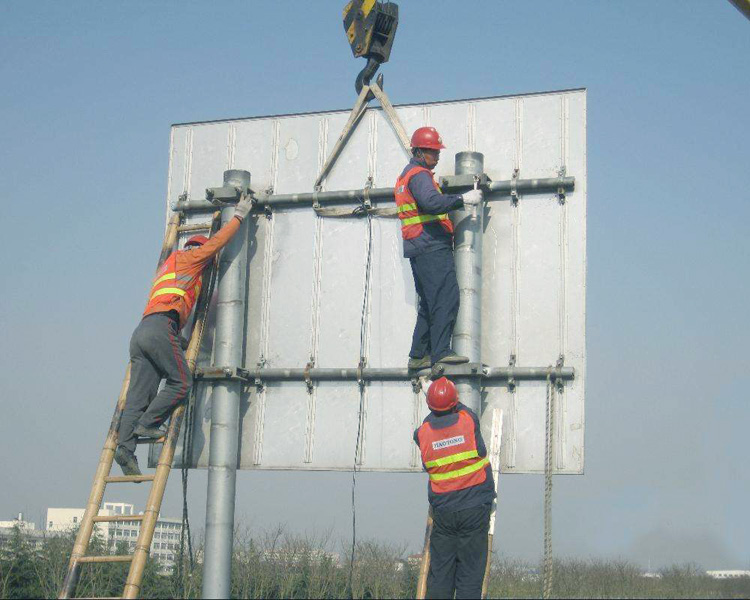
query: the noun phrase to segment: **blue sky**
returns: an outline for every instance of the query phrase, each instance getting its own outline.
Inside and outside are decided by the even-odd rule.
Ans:
[[[725,0],[434,2],[402,1],[399,29],[390,62],[383,67],[386,89],[395,104],[584,87],[588,88],[588,351],[586,475],[555,480],[555,551],[562,556],[623,557],[656,565],[693,560],[709,567],[747,567],[750,562],[750,523],[746,517],[750,478],[746,462],[746,424],[750,421],[747,301],[749,282],[750,133],[750,23]],[[341,24],[342,0],[319,2],[25,2],[0,1],[0,178],[6,255],[0,307],[0,399],[4,413],[0,425],[0,519],[22,510],[35,520],[46,506],[83,506],[123,372],[129,336],[139,317],[162,234],[171,123],[346,108],[354,102],[353,81],[363,63],[352,58]],[[242,473],[238,485],[238,517],[259,528],[285,523],[291,531],[349,536],[349,475],[331,473]],[[426,508],[423,479],[414,476],[361,474],[359,479],[358,534],[417,549]],[[541,551],[542,479],[530,475],[502,478],[499,550],[511,556],[536,560]],[[191,475],[192,523],[200,529],[204,517],[205,473]],[[180,514],[178,477],[172,479],[163,513]],[[142,502],[142,492],[124,492],[115,498]]]

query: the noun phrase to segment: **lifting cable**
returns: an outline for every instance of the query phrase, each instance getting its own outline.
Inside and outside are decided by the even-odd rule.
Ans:
[[[372,215],[367,213],[367,249],[365,279],[360,328],[360,357],[358,369],[361,377],[358,377],[359,393],[358,423],[353,463],[351,497],[352,525],[352,539],[348,585],[348,598],[354,598],[353,581],[356,541],[356,478],[363,424],[363,416],[365,401],[365,383],[361,376],[361,370],[365,367],[367,347],[367,308],[369,301],[371,278],[372,250]]]

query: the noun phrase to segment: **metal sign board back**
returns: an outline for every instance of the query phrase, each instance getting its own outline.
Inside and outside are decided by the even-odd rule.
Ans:
[[[455,153],[469,149],[484,153],[485,172],[493,181],[574,176],[576,188],[562,198],[555,192],[519,194],[517,203],[505,192],[491,195],[485,213],[482,239],[481,362],[491,367],[551,367],[561,360],[576,373],[559,394],[555,422],[555,473],[583,473],[584,425],[586,237],[586,90],[568,91],[400,106],[395,109],[408,132],[426,124],[438,128],[446,146],[435,176],[453,175]],[[248,219],[247,320],[244,334],[245,368],[357,368],[362,350],[369,368],[405,368],[418,306],[409,261],[403,258],[399,219],[320,216],[309,206],[272,209]],[[357,381],[276,381],[246,386],[242,396],[238,468],[249,469],[352,470],[389,471],[422,471],[419,452],[411,437],[427,413],[423,395],[407,381],[369,381],[361,394]],[[168,206],[181,197],[202,199],[206,188],[218,185],[226,169],[245,169],[252,174],[252,188],[277,194],[308,193],[348,117],[347,110],[174,125],[171,134]],[[502,468],[505,473],[544,472],[546,380],[484,381],[480,411],[487,416],[496,408],[504,410]],[[380,109],[370,108],[364,116],[323,185],[323,191],[392,187],[408,159]],[[199,381],[196,385],[194,422],[190,434],[192,450],[186,461],[195,468],[208,466],[212,384]],[[199,364],[213,364],[213,329],[210,324]],[[207,221],[207,215],[193,214],[187,223]],[[393,206],[392,201],[372,201],[375,207]],[[489,416],[481,422],[489,435]],[[183,461],[180,442],[176,462]]]

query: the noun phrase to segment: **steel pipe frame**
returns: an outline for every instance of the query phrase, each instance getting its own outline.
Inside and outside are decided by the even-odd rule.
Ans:
[[[427,369],[417,372],[403,368],[309,368],[256,368],[247,370],[230,367],[209,367],[196,369],[196,378],[207,380],[237,380],[260,383],[278,381],[410,381],[421,376],[429,375],[431,371]],[[452,378],[476,378],[489,381],[544,381],[550,376],[556,380],[574,380],[576,370],[572,367],[491,367],[472,363],[446,368],[445,375]]]
[[[482,249],[483,213],[482,206],[463,208],[452,212],[451,216],[454,226],[454,245],[455,267],[460,299],[460,305],[455,324],[452,341],[453,350],[460,355],[467,356],[470,362],[477,363],[481,362],[481,308],[482,286]],[[458,152],[455,157],[455,176],[470,175],[477,180],[484,171],[484,154],[477,152]],[[481,399],[480,382],[473,380],[457,381],[458,394],[462,402],[477,414],[481,413]]]
[[[267,195],[260,194],[256,196],[255,210],[261,210],[265,208],[288,207],[311,207],[316,204],[350,204],[359,202],[367,198],[371,200],[394,200],[393,188],[365,188],[356,190],[327,191],[293,194]],[[511,180],[493,181],[488,183],[487,187],[490,194],[510,193],[514,188],[518,193],[542,193],[547,192],[554,193],[561,189],[568,193],[575,188],[575,177],[556,177],[554,178],[526,179]],[[217,206],[208,200],[185,200],[175,203],[174,208],[179,211],[194,212],[216,210]],[[492,202],[501,198],[489,196],[485,199]]]
[[[216,382],[212,395],[210,438],[202,598],[229,598],[231,590],[231,570],[236,490],[236,469],[238,461],[239,409],[242,382],[235,380]],[[215,360],[222,364],[241,367],[243,358],[243,337],[246,312],[245,308],[246,268],[246,223],[224,248],[220,258],[215,337]],[[250,186],[250,172],[228,171],[224,175],[224,185]],[[229,207],[222,210],[222,227],[233,218],[234,208]]]

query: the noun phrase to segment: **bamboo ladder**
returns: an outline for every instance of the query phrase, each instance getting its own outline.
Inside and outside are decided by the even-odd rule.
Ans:
[[[121,598],[137,598],[140,592],[142,580],[172,463],[185,409],[184,404],[177,407],[171,416],[165,437],[150,443],[163,443],[155,473],[137,476],[110,476],[117,443],[117,432],[124,407],[130,380],[130,363],[128,365],[114,413],[100,457],[88,501],[77,535],[59,598],[74,598],[81,571],[82,565],[92,563],[131,563]],[[133,554],[94,556],[86,554],[96,524],[103,522],[141,522],[140,531]],[[126,515],[98,516],[107,483],[135,483],[152,482],[144,513],[140,515]],[[193,329],[186,354],[186,358],[190,372],[194,372],[210,302],[208,295],[210,286],[204,284],[198,297]],[[169,221],[158,263],[159,268],[173,251],[179,232],[207,228],[212,236],[220,228],[220,211],[214,214],[211,223],[201,226],[180,226],[181,213],[176,212]],[[215,260],[203,276],[209,280],[216,265]]]

